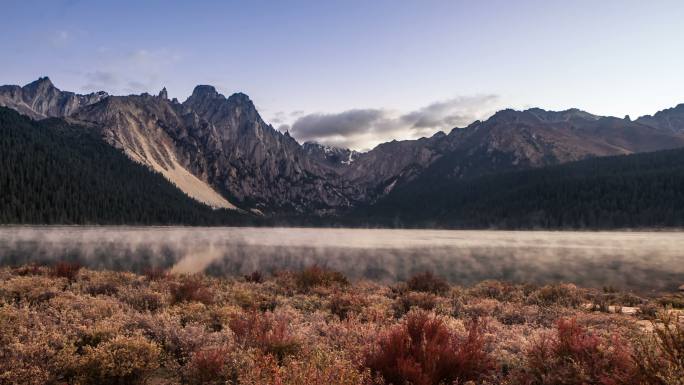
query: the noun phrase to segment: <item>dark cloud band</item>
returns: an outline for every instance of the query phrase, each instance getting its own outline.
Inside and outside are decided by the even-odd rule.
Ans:
[[[380,142],[400,138],[409,139],[433,134],[438,131],[451,129],[455,127],[464,126],[493,112],[494,108],[500,99],[495,95],[478,95],[476,96],[459,97],[430,104],[422,108],[401,115],[388,109],[354,109],[336,113],[319,113],[304,115],[296,119],[291,126],[285,125],[281,126],[280,130],[290,130],[294,137],[301,141],[316,141],[323,144],[340,146],[358,149],[366,149]]]

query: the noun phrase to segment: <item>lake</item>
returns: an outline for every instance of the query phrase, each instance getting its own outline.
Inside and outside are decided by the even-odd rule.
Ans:
[[[572,282],[582,286],[600,287],[607,286],[638,291],[673,290],[684,282],[684,232],[594,232],[416,230],[284,228],[119,227],[21,226],[1,226],[0,231],[0,264],[9,265],[31,262],[49,263],[59,259],[77,260],[88,267],[141,271],[151,266],[168,268],[177,273],[205,272],[214,275],[246,274],[256,270],[271,272],[283,269],[296,269],[315,264],[341,271],[353,279],[370,279],[386,282],[402,280],[417,272],[429,270],[445,277],[452,283],[466,285],[487,279],[540,283],[555,282]]]

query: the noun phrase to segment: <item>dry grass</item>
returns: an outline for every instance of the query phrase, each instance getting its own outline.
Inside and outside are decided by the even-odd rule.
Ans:
[[[684,320],[672,314],[673,292],[660,298],[641,298],[612,289],[589,291],[566,283],[539,287],[489,281],[467,288],[451,286],[433,274],[421,274],[402,284],[390,287],[371,282],[349,282],[342,274],[315,266],[301,271],[220,279],[204,276],[176,276],[157,269],[141,276],[127,272],[93,271],[64,263],[49,267],[30,265],[14,268],[0,268],[0,383],[5,384],[268,384],[419,385],[462,383],[487,384],[617,384],[626,383],[680,385],[684,368]],[[643,311],[632,315],[595,311],[601,308],[639,305]]]

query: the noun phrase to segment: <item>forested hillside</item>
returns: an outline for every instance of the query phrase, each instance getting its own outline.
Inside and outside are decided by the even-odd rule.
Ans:
[[[71,224],[229,224],[241,219],[241,215],[225,210],[214,210],[191,199],[160,175],[131,160],[118,150],[103,142],[97,134],[86,127],[70,125],[59,119],[33,121],[7,108],[0,108],[0,223]]]
[[[465,180],[452,180],[435,177],[428,173],[409,184],[398,188],[374,206],[358,210],[354,215],[368,223],[398,226],[414,226],[520,228],[609,228],[675,227],[684,226],[684,149],[623,156],[597,158],[540,169],[503,173]]]

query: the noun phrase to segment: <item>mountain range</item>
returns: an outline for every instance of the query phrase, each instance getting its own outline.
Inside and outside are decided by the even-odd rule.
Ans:
[[[488,119],[419,139],[386,142],[364,153],[309,142],[301,144],[287,133],[282,133],[263,120],[248,95],[237,93],[224,97],[212,86],[198,85],[184,102],[169,98],[165,88],[157,95],[150,94],[115,96],[100,92],[84,95],[58,90],[46,76],[22,87],[14,85],[0,86],[0,105],[12,109],[34,120],[59,119],[65,123],[92,132],[110,146],[123,152],[127,157],[159,174],[191,198],[209,206],[257,216],[301,215],[310,216],[342,215],[392,200],[399,192],[416,191],[427,183],[448,183],[450,189],[464,181],[496,174],[548,167],[591,158],[651,152],[684,147],[684,104],[636,119],[599,116],[576,109],[555,112],[536,108],[519,111],[508,109],[497,112]]]

